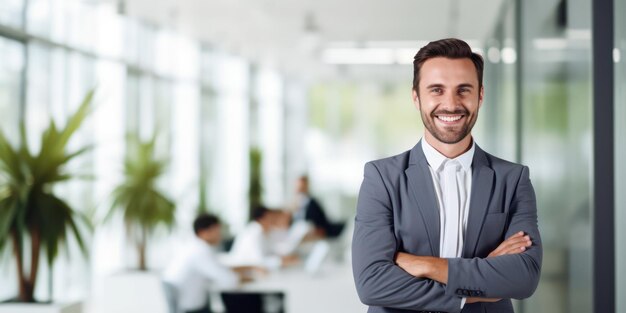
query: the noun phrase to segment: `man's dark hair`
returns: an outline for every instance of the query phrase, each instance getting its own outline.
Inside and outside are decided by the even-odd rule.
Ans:
[[[470,46],[465,41],[454,38],[449,38],[430,42],[419,50],[415,56],[413,63],[414,67],[413,76],[413,89],[419,94],[419,89],[420,71],[423,64],[429,59],[439,57],[443,57],[451,59],[457,59],[468,58],[474,63],[478,76],[479,90],[481,89],[483,81],[483,74],[484,62],[482,56],[472,51]]]
[[[214,215],[210,214],[202,214],[195,218],[193,225],[194,231],[197,235],[201,230],[204,230],[220,224],[220,221],[218,217]]]
[[[264,206],[260,205],[258,205],[254,207],[251,212],[251,220],[257,221],[262,218],[268,213],[269,213],[269,209]]]

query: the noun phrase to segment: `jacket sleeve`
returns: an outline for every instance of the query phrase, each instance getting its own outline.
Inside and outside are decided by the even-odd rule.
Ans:
[[[359,194],[352,247],[352,259],[353,271],[357,292],[362,302],[367,305],[412,310],[460,312],[461,308],[461,297],[451,294],[447,296],[445,286],[428,279],[415,278],[396,265],[394,259],[397,252],[397,244],[394,231],[393,215],[390,198],[379,171],[372,162],[365,164],[364,178]]]
[[[496,298],[508,298],[521,299],[530,297],[536,289],[539,282],[542,258],[542,245],[538,225],[535,193],[529,177],[529,169],[523,166],[510,209],[509,223],[505,238],[509,237],[518,231],[523,231],[530,236],[533,245],[523,253],[487,258],[474,258],[470,259],[454,258],[448,260],[448,282],[446,293],[450,295],[461,295],[470,293],[481,297]]]

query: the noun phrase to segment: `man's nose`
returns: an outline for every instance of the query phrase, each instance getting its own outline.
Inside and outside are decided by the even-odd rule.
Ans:
[[[458,105],[458,103],[459,97],[453,92],[446,92],[442,100],[441,107],[449,110],[450,111],[454,111]]]

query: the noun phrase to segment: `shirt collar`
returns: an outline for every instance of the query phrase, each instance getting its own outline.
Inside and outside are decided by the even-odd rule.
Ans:
[[[438,151],[433,147],[423,138],[421,139],[422,147],[423,151],[429,165],[435,170],[439,170],[442,165],[449,159]],[[475,150],[475,144],[473,140],[470,149],[457,157],[453,159],[459,162],[465,171],[470,170]]]
[[[194,236],[195,245],[211,251],[212,252],[213,252],[215,248],[210,244],[202,239],[196,236]]]

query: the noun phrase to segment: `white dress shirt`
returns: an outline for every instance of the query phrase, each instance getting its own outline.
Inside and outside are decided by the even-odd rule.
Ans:
[[[475,148],[475,144],[472,142],[471,148],[467,151],[454,159],[450,159],[443,155],[434,148],[424,139],[422,139],[422,148],[428,163],[437,197],[439,206],[440,226],[440,258],[452,258],[461,257],[463,248],[468,217],[471,191],[472,177],[472,164]],[[466,299],[464,297],[461,307],[463,307]]]
[[[163,280],[177,288],[177,304],[179,309],[185,311],[197,310],[207,305],[208,293],[212,287],[227,289],[234,288],[238,285],[239,281],[238,275],[229,268],[221,264],[218,260],[214,248],[200,238],[194,237],[194,240],[186,247],[182,254],[175,257],[173,262],[168,266],[163,275]]]
[[[265,267],[271,270],[278,269],[281,265],[282,261],[280,257],[273,254],[270,245],[269,239],[264,233],[261,225],[258,222],[254,221],[249,223],[243,231],[236,236],[234,243],[228,257],[230,265],[247,266],[249,265]]]

